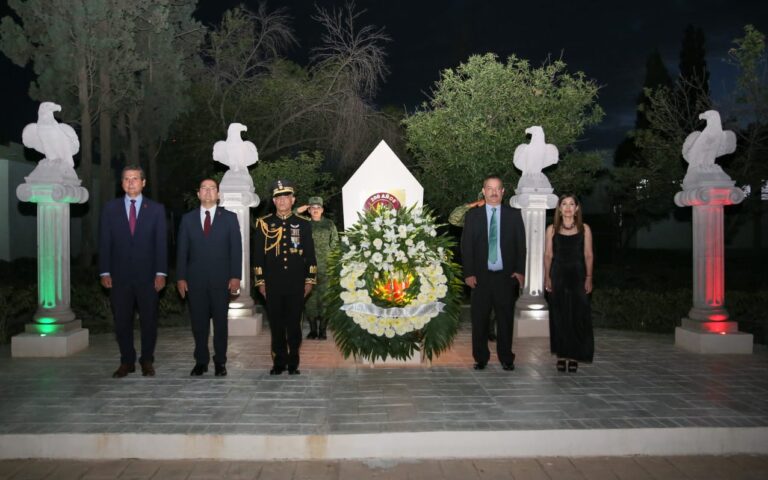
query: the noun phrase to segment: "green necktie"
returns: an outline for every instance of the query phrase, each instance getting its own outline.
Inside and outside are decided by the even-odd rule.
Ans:
[[[492,214],[490,222],[489,234],[488,247],[489,248],[488,255],[488,262],[491,264],[495,264],[498,259],[497,249],[498,241],[498,233],[496,213],[496,208],[492,208]]]

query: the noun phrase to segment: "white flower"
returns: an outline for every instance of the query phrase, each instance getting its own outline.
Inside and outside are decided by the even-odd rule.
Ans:
[[[380,238],[376,238],[375,240],[374,238],[373,244],[374,248],[375,248],[378,250],[382,248],[383,242]]]
[[[382,253],[376,252],[371,256],[371,261],[375,264],[377,265],[381,263],[383,259]]]
[[[344,245],[349,245],[349,240],[347,236],[345,234],[341,239],[342,243],[346,244]]]
[[[406,226],[404,225],[400,225],[398,228],[398,236],[401,238],[405,238],[407,237],[407,233],[408,231]]]

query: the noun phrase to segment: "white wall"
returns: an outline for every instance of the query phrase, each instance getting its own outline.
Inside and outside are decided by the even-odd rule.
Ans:
[[[16,187],[25,181],[24,177],[30,174],[37,164],[24,158],[24,147],[13,142],[9,145],[0,145],[0,260],[7,261],[25,257],[34,258],[37,254],[37,228],[36,205],[31,203],[19,201],[16,195]],[[80,251],[82,222],[80,218],[71,212],[71,256],[76,257]],[[95,206],[90,199],[87,206],[95,217],[94,228],[94,242],[98,241],[98,211],[92,211]],[[98,198],[99,184],[98,179],[94,178],[93,190],[89,192],[91,199]],[[72,206],[81,209],[86,206]]]

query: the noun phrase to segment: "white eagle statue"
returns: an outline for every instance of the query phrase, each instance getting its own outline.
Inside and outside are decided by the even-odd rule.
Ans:
[[[715,158],[732,153],[736,150],[736,137],[733,131],[723,131],[720,116],[718,112],[714,110],[709,110],[699,115],[699,119],[706,120],[707,124],[703,131],[694,131],[687,136],[682,148],[682,154],[684,158],[692,167],[696,166],[703,167],[715,165]]]
[[[552,188],[546,176],[542,173],[542,169],[557,163],[559,158],[558,149],[554,145],[545,143],[545,135],[542,126],[531,126],[524,131],[532,136],[529,143],[520,145],[515,149],[513,160],[515,167],[522,171],[522,175],[518,184],[518,188],[532,188],[537,189]]]
[[[48,163],[62,167],[74,168],[73,156],[79,152],[79,141],[75,131],[71,126],[58,122],[54,117],[54,112],[61,111],[61,106],[52,102],[44,102],[39,105],[37,123],[28,124],[23,130],[22,135],[23,144],[28,148],[32,148],[43,154]]]
[[[226,141],[219,141],[214,144],[213,151],[213,160],[217,161],[231,168],[229,171],[238,174],[248,174],[247,167],[254,164],[258,161],[258,153],[255,145],[249,141],[244,141],[241,137],[241,131],[248,131],[245,125],[238,123],[231,123],[228,128],[227,138]]]

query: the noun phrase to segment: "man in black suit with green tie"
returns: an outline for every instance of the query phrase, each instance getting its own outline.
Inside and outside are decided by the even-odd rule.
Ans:
[[[514,304],[524,279],[526,252],[525,230],[520,211],[502,204],[504,189],[502,180],[498,176],[492,175],[485,178],[483,184],[483,194],[486,202],[484,207],[471,209],[466,215],[461,243],[462,258],[465,282],[471,289],[472,349],[475,362],[474,369],[483,370],[489,361],[488,335],[490,311],[494,312],[497,324],[497,355],[504,370],[514,370],[515,355],[512,351]]]

